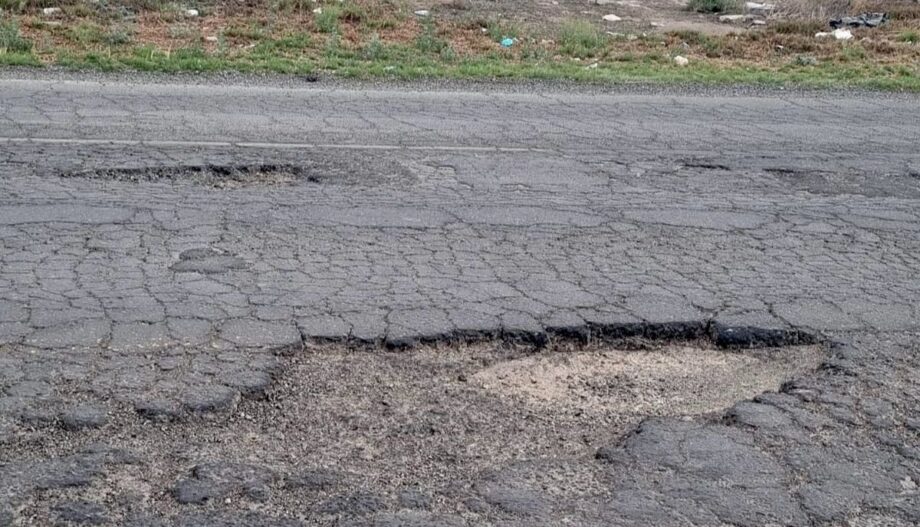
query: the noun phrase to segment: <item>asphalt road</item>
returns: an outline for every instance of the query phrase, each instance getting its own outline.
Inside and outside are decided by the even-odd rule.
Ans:
[[[920,278],[920,97],[771,92],[750,96],[721,93],[619,93],[450,89],[196,84],[15,80],[0,79],[0,446],[0,526],[87,523],[122,525],[551,525],[914,525],[920,523]],[[481,337],[523,342],[639,336],[645,341],[710,339],[717,347],[828,343],[825,362],[769,392],[714,414],[650,419],[626,436],[585,439],[579,452],[532,451],[520,446],[512,424],[534,416],[515,406],[495,433],[513,454],[496,456],[490,469],[418,476],[414,486],[398,488],[350,468],[347,476],[287,459],[293,441],[275,433],[266,447],[220,448],[247,419],[269,430],[278,419],[330,426],[284,410],[284,399],[272,395],[280,378],[291,393],[324,395],[319,374],[296,374],[299,350],[330,342],[372,351]],[[433,402],[422,411],[407,403],[401,416],[412,421],[386,437],[437,436],[446,425]],[[387,413],[369,412],[370,429],[388,429]],[[396,467],[383,449],[361,461]],[[419,378],[409,360],[403,378]]]

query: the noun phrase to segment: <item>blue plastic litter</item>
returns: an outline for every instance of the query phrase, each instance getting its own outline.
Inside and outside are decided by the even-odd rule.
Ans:
[[[511,38],[507,38],[507,37],[503,39],[502,39],[500,43],[501,45],[502,46],[507,48],[512,46],[514,44],[514,40]]]

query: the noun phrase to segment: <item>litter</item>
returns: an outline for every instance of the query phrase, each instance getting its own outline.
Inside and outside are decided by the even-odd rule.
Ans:
[[[507,48],[512,47],[514,43],[514,39],[506,37],[501,40],[500,43],[501,46]]]
[[[877,27],[885,23],[889,20],[888,13],[864,13],[857,16],[851,16],[832,19],[829,21],[830,27],[836,29],[846,27],[854,28],[863,27],[868,27],[872,28]]]

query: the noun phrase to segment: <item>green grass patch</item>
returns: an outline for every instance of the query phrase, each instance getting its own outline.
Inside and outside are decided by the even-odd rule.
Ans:
[[[897,35],[897,40],[900,42],[904,42],[914,44],[920,43],[920,32],[912,30],[902,32]]]
[[[415,43],[415,48],[421,52],[427,54],[439,54],[446,53],[449,48],[448,42],[438,36],[435,25],[430,21],[424,21],[422,31],[416,38]]]
[[[572,57],[581,58],[586,58],[600,55],[607,43],[606,35],[602,34],[595,26],[588,22],[584,21],[572,21],[564,24],[561,29],[559,39],[560,51],[564,54]]]
[[[320,13],[315,14],[314,23],[318,31],[330,34],[339,33],[339,18],[342,11],[338,6],[332,5],[324,5]]]
[[[27,54],[31,52],[32,48],[32,42],[26,39],[20,34],[19,27],[15,22],[5,22],[0,24],[0,54]]]

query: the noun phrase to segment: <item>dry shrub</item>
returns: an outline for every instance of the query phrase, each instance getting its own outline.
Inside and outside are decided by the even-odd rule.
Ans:
[[[821,21],[826,25],[827,21],[831,18],[841,16],[849,13],[851,0],[780,0],[777,4],[777,11],[775,14],[784,19],[794,20]]]

